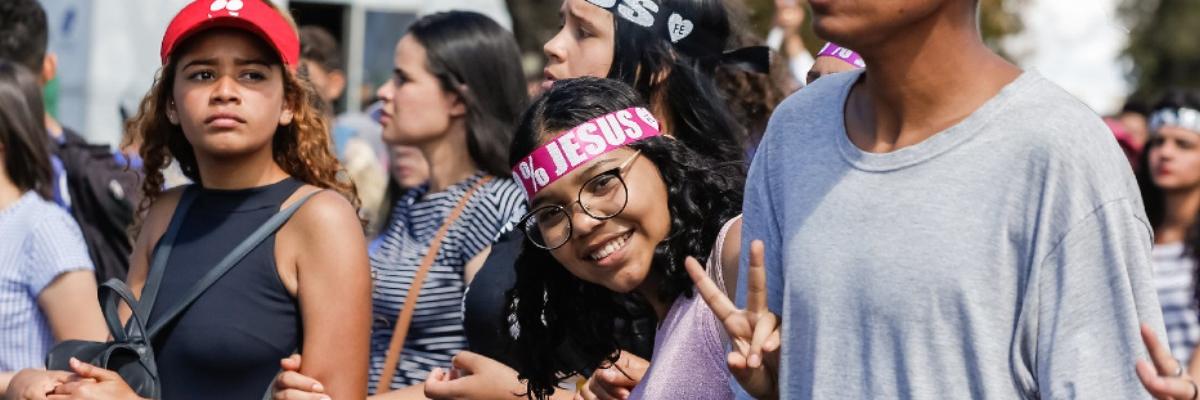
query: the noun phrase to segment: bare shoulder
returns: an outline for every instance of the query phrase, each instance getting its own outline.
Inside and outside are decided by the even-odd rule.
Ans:
[[[348,200],[339,193],[333,190],[323,190],[311,185],[305,185],[299,189],[280,206],[285,209],[306,196],[313,194],[296,212],[288,223],[303,232],[302,236],[311,237],[329,237],[347,235],[347,229],[357,232],[361,237],[362,227],[356,211]]]
[[[159,194],[153,203],[149,206],[142,224],[141,230],[138,234],[138,242],[146,245],[148,250],[154,247],[160,238],[165,232],[178,206],[184,190],[191,185],[186,185],[169,189]]]
[[[183,193],[187,186],[180,186],[165,191],[159,194],[146,210],[129,259],[129,269],[126,279],[136,293],[140,293],[141,285],[146,278],[150,262],[150,257],[161,238],[165,233],[178,206]]]
[[[736,276],[738,265],[740,261],[742,224],[743,219],[739,217],[730,223],[722,244],[721,257],[722,264],[726,270],[732,267],[734,276]],[[726,274],[727,277],[731,275]]]
[[[736,293],[738,281],[741,246],[742,218],[739,215],[734,221],[730,222],[723,241],[720,255],[721,261],[720,267],[721,285],[726,294],[730,296]]]
[[[276,234],[275,250],[279,276],[290,294],[299,297],[302,287],[316,287],[312,284],[301,285],[300,277],[320,278],[326,273],[335,273],[357,270],[341,268],[346,265],[367,265],[366,246],[362,225],[351,203],[339,193],[333,190],[326,190],[310,185],[303,185],[281,204],[281,210],[285,210],[304,198],[308,198],[295,212]]]

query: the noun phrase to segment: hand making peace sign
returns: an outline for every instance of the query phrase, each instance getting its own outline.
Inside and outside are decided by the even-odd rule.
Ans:
[[[722,323],[733,344],[733,351],[728,355],[727,364],[736,379],[747,392],[758,399],[779,399],[778,376],[779,372],[779,351],[781,344],[779,317],[767,309],[767,292],[764,259],[764,246],[761,240],[756,240],[751,243],[747,284],[747,307],[739,310],[717,284],[710,279],[698,261],[690,257],[686,260],[685,265],[699,292],[714,314]]]
[[[1155,399],[1168,400],[1194,400],[1200,397],[1200,387],[1196,383],[1194,377],[1187,373],[1183,365],[1173,357],[1167,347],[1162,345],[1151,328],[1143,323],[1140,328],[1143,340],[1151,360],[1138,360],[1135,369],[1140,380],[1144,387]]]

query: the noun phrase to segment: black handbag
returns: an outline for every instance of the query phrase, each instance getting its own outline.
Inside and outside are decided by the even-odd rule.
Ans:
[[[155,399],[160,397],[160,390],[154,354],[146,334],[145,317],[136,306],[137,301],[129,287],[123,282],[114,278],[100,286],[99,294],[102,310],[113,338],[110,342],[105,343],[75,340],[65,341],[54,346],[47,356],[47,368],[53,370],[72,371],[68,361],[73,357],[117,372],[138,395],[147,398]],[[122,330],[118,313],[118,301],[124,301],[134,311],[128,325]]]
[[[99,296],[103,314],[113,340],[108,342],[96,342],[76,340],[64,341],[51,348],[46,359],[46,367],[51,370],[72,371],[68,360],[73,357],[99,367],[114,371],[142,398],[161,399],[161,388],[151,339],[177,317],[213,284],[266,238],[277,231],[294,213],[303,204],[317,192],[308,195],[273,216],[236,247],[214,268],[203,277],[151,326],[148,322],[163,276],[167,261],[184,216],[197,195],[195,187],[188,187],[184,191],[168,228],[160,240],[149,270],[142,298],[138,300],[125,283],[117,279],[108,280],[100,288]],[[133,315],[123,327],[118,311],[120,300],[129,305]]]

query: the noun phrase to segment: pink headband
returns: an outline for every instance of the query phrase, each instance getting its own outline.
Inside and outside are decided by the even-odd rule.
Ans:
[[[850,49],[844,48],[830,42],[826,44],[818,54],[817,57],[826,56],[837,58],[858,68],[865,68],[865,63],[860,56]]]
[[[520,183],[529,200],[542,189],[584,164],[606,153],[645,138],[660,135],[659,122],[646,108],[634,107],[603,115],[573,128],[538,148],[517,163],[512,170],[514,180]]]

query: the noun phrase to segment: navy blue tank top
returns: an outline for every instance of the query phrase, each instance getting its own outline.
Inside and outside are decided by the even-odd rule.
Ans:
[[[288,292],[278,274],[274,252],[276,239],[272,234],[217,281],[173,322],[165,327],[152,342],[160,375],[163,399],[261,399],[279,369],[279,361],[300,347],[302,331],[298,303]],[[157,299],[148,321],[152,324],[186,292],[249,235],[280,210],[280,205],[303,184],[291,177],[277,183],[255,188],[235,190],[217,190],[195,187],[188,190],[199,190],[197,198],[185,215],[169,258]]]

